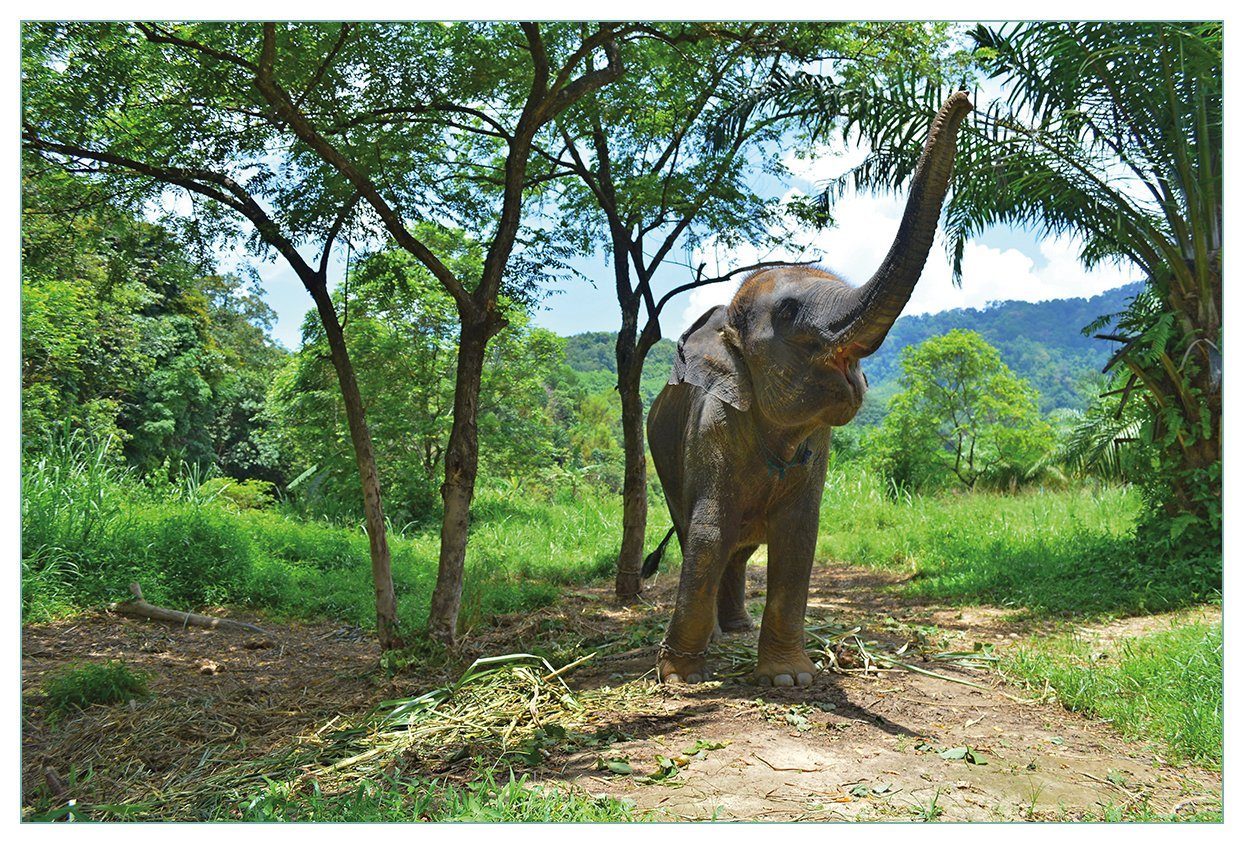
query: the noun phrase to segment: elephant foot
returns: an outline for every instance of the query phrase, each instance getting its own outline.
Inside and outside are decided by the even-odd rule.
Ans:
[[[719,618],[718,623],[719,631],[723,633],[734,633],[750,631],[754,629],[754,625],[750,616],[744,612],[738,615],[727,618]]]
[[[760,686],[792,687],[797,686],[803,687],[812,685],[815,667],[805,653],[791,654],[769,657],[762,652],[753,676]]]
[[[663,650],[659,655],[657,663],[657,673],[659,681],[665,684],[678,684],[682,683],[695,684],[709,680],[711,676],[708,670],[706,661],[703,655],[696,656],[671,653]]]

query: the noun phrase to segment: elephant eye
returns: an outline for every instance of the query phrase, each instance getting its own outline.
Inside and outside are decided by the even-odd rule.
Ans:
[[[790,323],[794,321],[798,311],[798,302],[792,298],[788,297],[781,300],[775,307],[773,313],[775,321]]]

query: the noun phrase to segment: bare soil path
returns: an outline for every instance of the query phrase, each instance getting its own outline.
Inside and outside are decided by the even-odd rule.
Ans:
[[[622,739],[603,750],[554,750],[532,777],[554,786],[626,798],[666,819],[834,820],[841,819],[1037,820],[1099,817],[1107,806],[1179,814],[1220,805],[1222,776],[1213,770],[1165,764],[1156,748],[1124,739],[1105,724],[1089,720],[1005,683],[995,670],[921,661],[919,653],[972,650],[980,643],[999,651],[1043,627],[993,607],[952,608],[903,600],[893,590],[896,577],[835,564],[816,567],[809,604],[810,620],[861,628],[858,636],[893,654],[906,643],[905,661],[974,686],[904,670],[821,674],[809,690],[758,688],[740,678],[644,695],[641,709],[588,713],[596,730],[614,730]],[[40,802],[59,783],[90,802],[140,801],[143,794],[195,788],[221,765],[295,750],[335,723],[359,719],[379,701],[427,690],[461,670],[448,664],[390,676],[378,669],[376,645],[367,633],[331,624],[266,624],[272,639],[213,630],[183,629],[95,613],[61,623],[27,627],[23,634],[23,803]],[[672,603],[676,578],[665,574],[634,608],[615,607],[605,586],[576,590],[554,607],[499,619],[496,625],[471,632],[459,661],[563,642],[569,653],[599,652],[566,679],[577,688],[650,682],[655,650]],[[47,672],[73,662],[119,659],[151,675],[152,699],[132,706],[95,707],[53,727],[42,716],[40,685]],[[1213,619],[1214,607],[1124,621],[1081,631],[1111,640],[1189,619]],[[714,646],[716,668],[742,675],[755,651],[755,633],[725,637]],[[751,568],[750,597],[758,609],[763,600],[763,567]],[[601,760],[626,759],[635,775],[600,770]],[[643,779],[662,770],[659,756],[682,764],[666,779]],[[853,654],[842,652],[838,664],[850,668]]]
[[[874,674],[819,674],[811,690],[762,688],[738,681],[677,688],[654,699],[654,711],[637,722],[623,720],[618,727],[636,738],[609,748],[608,759],[626,759],[642,774],[659,770],[658,756],[672,758],[700,743],[725,746],[704,752],[669,780],[645,783],[597,769],[599,753],[583,753],[568,760],[558,775],[594,793],[630,798],[641,807],[679,818],[776,820],[817,819],[1061,820],[1099,817],[1107,806],[1166,814],[1202,811],[1221,803],[1220,773],[1164,763],[1157,749],[1121,737],[1106,724],[1078,716],[1051,702],[1029,702],[1032,693],[1006,684],[996,672],[910,658],[912,665],[989,688],[984,689],[904,670],[881,671]],[[830,617],[840,626],[861,626],[861,635],[893,652],[906,643],[933,651],[971,651],[981,643],[999,653],[1031,634],[1071,630],[1109,640],[1165,628],[1182,621],[1221,619],[1216,607],[1123,620],[1097,628],[1015,619],[1016,614],[992,607],[946,607],[902,600],[891,589],[901,578],[861,568],[835,565],[815,569],[809,603],[809,618]],[[651,668],[652,656],[646,654],[580,671],[578,683],[616,681]],[[668,618],[675,590],[673,577],[646,595],[649,605],[630,612],[630,625]],[[722,639],[721,651],[755,653],[756,632]],[[763,568],[749,569],[749,597],[758,613],[763,601]],[[969,747],[972,760],[948,758]]]

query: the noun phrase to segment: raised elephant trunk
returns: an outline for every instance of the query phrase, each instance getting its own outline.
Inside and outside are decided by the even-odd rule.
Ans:
[[[910,193],[896,237],[881,266],[867,283],[852,291],[844,335],[852,344],[862,348],[861,356],[870,354],[878,348],[906,304],[922,271],[933,241],[943,202],[948,188],[960,125],[973,106],[966,92],[959,91],[947,100],[934,119],[913,179]]]

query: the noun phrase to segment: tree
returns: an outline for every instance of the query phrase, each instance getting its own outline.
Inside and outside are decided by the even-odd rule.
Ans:
[[[1120,331],[1097,335],[1120,345],[1109,366],[1126,371],[1119,400],[1140,399],[1147,407],[1143,437],[1157,448],[1164,468],[1149,485],[1152,513],[1162,525],[1200,525],[1204,532],[1184,546],[1221,554],[1222,62],[1221,23],[1145,22],[1077,23],[1016,23],[995,29],[979,25],[970,33],[979,67],[1002,85],[1004,96],[977,111],[964,127],[944,228],[956,274],[960,271],[965,240],[998,223],[1028,226],[1043,234],[1078,238],[1086,265],[1119,258],[1137,265],[1146,277],[1147,290],[1120,321]],[[913,75],[906,84],[882,89],[864,84],[848,94],[851,128],[872,151],[865,161],[846,175],[823,198],[828,204],[842,188],[894,189],[910,176],[916,160],[905,142],[942,100],[939,86]],[[814,99],[824,96],[815,85],[805,85],[801,92]]]
[[[561,150],[557,164],[578,177],[580,189],[569,188],[561,209],[609,250],[622,321],[614,349],[621,406],[624,456],[623,529],[617,565],[616,596],[626,601],[640,594],[640,571],[644,548],[648,496],[640,383],[646,353],[661,337],[659,314],[669,297],[656,301],[651,278],[676,245],[710,232],[726,242],[743,237],[763,237],[766,222],[774,222],[776,202],[766,202],[747,186],[745,149],[749,141],[775,138],[774,129],[749,126],[737,133],[727,149],[715,155],[707,147],[703,129],[715,99],[756,66],[744,69],[742,61],[758,48],[761,25],[751,25],[729,38],[716,36],[711,27],[691,25],[631,43],[627,59],[636,72],[584,101],[559,122]],[[699,278],[685,289],[720,280]],[[646,323],[640,327],[640,310],[646,311]]]
[[[900,392],[890,401],[887,415],[870,446],[883,472],[896,485],[917,489],[957,482],[972,490],[982,481],[997,486],[1019,482],[1035,463],[1054,449],[1053,429],[1038,416],[1036,391],[1012,373],[994,348],[974,331],[954,330],[904,350],[901,360]]]
[[[425,268],[404,251],[390,248],[365,257],[333,298],[343,317],[345,340],[358,370],[390,516],[399,521],[425,521],[436,512],[435,500],[451,426],[457,356],[457,319],[454,303]],[[508,324],[490,344],[480,392],[479,420],[482,451],[493,475],[528,472],[552,462],[552,435],[546,413],[545,381],[562,359],[562,340],[542,329],[530,327],[524,310],[502,299]],[[314,468],[319,509],[327,514],[352,514],[358,502],[348,494],[350,453],[340,392],[334,389],[323,330],[313,318],[304,324],[302,347],[274,382],[272,415],[282,420],[281,436],[300,469]],[[482,246],[459,235],[456,247],[447,242],[447,233],[419,232],[460,271],[469,272],[469,264],[482,262]]]
[[[660,296],[653,292],[653,278],[678,246],[688,250],[707,238],[727,247],[747,242],[763,253],[791,239],[782,201],[756,191],[754,170],[782,171],[773,152],[778,141],[792,142],[787,121],[800,110],[754,111],[722,124],[719,115],[771,75],[806,62],[825,61],[852,63],[878,73],[891,61],[911,62],[913,55],[926,53],[932,28],[883,25],[751,24],[734,27],[715,24],[677,24],[644,28],[643,37],[629,45],[628,60],[636,72],[581,101],[559,123],[561,148],[555,163],[577,176],[579,188],[568,187],[561,210],[609,252],[621,318],[615,349],[617,388],[621,403],[625,463],[623,532],[619,551],[615,591],[618,599],[631,600],[639,594],[647,512],[647,487],[641,382],[645,357],[662,335],[659,316],[671,298],[694,288],[723,281],[776,262],[761,262],[709,278],[700,266],[689,281]],[[794,218],[807,218],[796,208]]]
[[[267,375],[284,355],[267,337],[264,327],[272,312],[236,278],[202,274],[205,268],[187,257],[184,244],[172,231],[139,219],[94,190],[86,180],[54,170],[26,174],[23,211],[23,415],[27,449],[38,449],[49,431],[66,424],[112,440],[131,466],[146,474],[162,468],[175,475],[185,464],[202,470],[213,464],[241,478],[266,470],[257,451],[263,424],[255,418],[262,408]],[[75,207],[72,214],[56,213],[68,203]]]
[[[621,75],[615,27],[605,24],[578,39],[576,26],[529,24],[290,24],[214,23],[163,25],[39,24],[25,27],[23,141],[26,149],[54,164],[145,186],[150,197],[178,187],[196,199],[186,227],[205,237],[236,234],[241,219],[249,222],[256,248],[279,253],[296,273],[316,303],[343,396],[360,478],[376,588],[378,631],[383,648],[400,645],[378,477],[361,395],[326,281],[331,251],[342,230],[350,225],[386,234],[425,266],[454,300],[459,326],[455,398],[442,493],[445,505],[438,576],[429,624],[432,635],[449,643],[455,639],[470,510],[478,464],[477,408],[486,344],[506,323],[498,305],[504,280],[537,283],[543,261],[540,233],[523,227],[523,198],[542,180],[528,169],[534,138],[556,116],[586,94]],[[415,221],[467,225],[487,247],[481,273],[464,280],[411,230]],[[597,52],[607,60],[601,68],[578,71]],[[525,266],[511,264],[522,232]],[[316,247],[318,266],[299,252]]]

